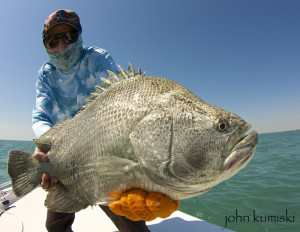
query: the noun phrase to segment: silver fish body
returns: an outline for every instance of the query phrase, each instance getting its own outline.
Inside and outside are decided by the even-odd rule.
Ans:
[[[115,193],[121,193],[134,188],[140,188],[150,192],[160,192],[173,199],[183,199],[202,194],[217,184],[231,177],[244,167],[254,155],[258,139],[258,134],[254,131],[244,137],[245,133],[250,129],[250,125],[236,115],[209,104],[202,100],[182,86],[170,80],[162,78],[136,75],[132,67],[126,73],[123,69],[117,74],[109,73],[108,79],[102,79],[102,84],[85,107],[71,119],[58,123],[36,141],[36,146],[48,153],[50,162],[44,163],[39,163],[29,154],[19,151],[11,151],[9,155],[8,172],[12,180],[13,189],[17,195],[23,195],[32,190],[40,181],[41,175],[45,172],[52,177],[57,177],[61,183],[48,193],[45,205],[52,210],[64,212],[75,212],[97,203],[109,203],[115,200]]]

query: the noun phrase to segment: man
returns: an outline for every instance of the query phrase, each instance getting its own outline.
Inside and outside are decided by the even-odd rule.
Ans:
[[[37,138],[43,134],[59,121],[65,120],[74,116],[77,112],[85,103],[85,101],[95,89],[95,85],[100,83],[100,76],[106,77],[106,71],[110,70],[117,73],[117,68],[113,59],[104,49],[93,47],[83,47],[81,35],[82,29],[78,15],[73,11],[61,9],[51,14],[45,21],[43,33],[43,42],[50,60],[43,65],[38,73],[38,78],[36,86],[36,106],[33,111],[33,130]],[[48,231],[58,232],[63,231],[72,231],[71,227],[76,214],[54,212],[48,209],[46,226]],[[149,231],[144,221],[134,222],[124,217],[118,216],[111,212],[107,206],[100,206],[121,232],[138,231]],[[55,178],[49,179],[48,174],[43,174],[41,185],[45,190],[49,190],[60,181]],[[34,156],[39,162],[47,162],[48,159],[46,154],[36,148]]]

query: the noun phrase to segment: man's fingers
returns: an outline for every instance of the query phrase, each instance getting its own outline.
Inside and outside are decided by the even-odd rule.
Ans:
[[[46,190],[48,190],[50,186],[51,183],[50,182],[49,176],[45,173],[46,174],[43,174],[42,178],[41,187]]]
[[[44,173],[42,176],[41,184],[40,184],[43,189],[45,190],[49,190],[55,186],[55,185],[59,183],[59,180],[56,178],[54,178],[50,179],[47,173]],[[47,162],[49,161],[48,156],[44,153],[37,149],[36,150],[33,156],[33,157],[40,162]]]
[[[33,157],[40,162],[48,162],[49,161],[48,157],[45,153],[39,152],[38,152],[34,154]]]
[[[51,179],[49,178],[48,174],[44,173],[42,177],[41,187],[45,190],[51,190],[51,188],[52,188],[57,184],[59,183],[59,180],[56,178],[55,177]]]
[[[54,187],[55,185],[59,183],[59,180],[56,178],[52,178],[51,181],[50,189]]]

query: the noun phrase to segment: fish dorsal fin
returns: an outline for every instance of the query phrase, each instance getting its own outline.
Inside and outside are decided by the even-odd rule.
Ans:
[[[131,78],[141,75],[141,73],[136,73],[130,62],[129,65],[127,72],[120,66],[118,66],[120,71],[117,73],[115,73],[109,70],[107,70],[108,77],[106,78],[100,77],[101,82],[100,86],[97,86],[95,87],[97,91],[95,92],[100,93],[108,89],[114,84],[128,79]]]
[[[117,75],[118,74],[116,74],[113,72],[109,70],[107,70],[108,75],[108,79],[111,83],[115,83],[120,81]]]
[[[118,66],[120,70],[117,74],[111,71],[107,70],[107,74],[108,74],[107,78],[103,78],[103,77],[100,78],[101,82],[101,84],[95,86],[95,92],[91,93],[89,98],[86,100],[86,104],[79,110],[75,116],[82,112],[84,110],[85,110],[88,105],[114,85],[123,81],[127,80],[131,78],[145,76],[145,73],[142,74],[140,69],[139,68],[139,72],[136,73],[130,62],[129,65],[127,72],[120,66]],[[66,120],[58,122],[49,130],[39,138],[33,140],[36,146],[42,150],[40,151],[46,152],[50,150],[54,141],[54,139],[58,133],[71,119]]]
[[[122,80],[126,80],[130,78],[130,77],[134,77],[135,75],[135,73],[132,73],[129,77],[129,74],[128,76],[129,72],[127,73],[120,65],[119,67],[120,71],[117,73],[119,74],[117,74],[121,81]]]
[[[107,78],[100,77],[101,83],[100,85],[96,85],[95,88],[95,92],[91,93],[90,97],[86,100],[86,105],[84,105],[78,113],[85,109],[89,103],[93,102],[96,98],[109,89],[115,84],[119,83],[128,79],[140,76],[145,76],[145,73],[141,74],[141,72],[139,68],[139,72],[136,73],[130,62],[129,65],[127,72],[120,66],[118,66],[120,71],[117,73],[115,73],[109,70],[107,70],[107,74],[108,74]]]

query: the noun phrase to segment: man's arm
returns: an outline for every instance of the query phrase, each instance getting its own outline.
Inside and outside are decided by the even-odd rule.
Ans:
[[[39,137],[51,128],[53,124],[52,119],[51,113],[53,110],[53,99],[52,90],[50,84],[47,82],[43,80],[46,79],[50,79],[44,76],[47,74],[43,74],[43,70],[40,70],[38,74],[38,79],[36,85],[36,105],[33,110],[32,115],[32,127],[35,134],[37,138]]]
[[[41,70],[38,75],[38,80],[36,86],[36,106],[33,111],[32,118],[33,125],[32,126],[34,132],[37,138],[39,137],[51,128],[52,124],[50,112],[53,107],[53,102],[51,90],[50,86],[44,83],[42,74]],[[48,175],[45,172],[41,178],[41,187],[46,190],[51,189],[55,184],[59,183],[58,179],[54,178],[50,179]],[[37,146],[34,152],[33,157],[40,162],[48,162],[49,160],[46,153],[42,152]]]

